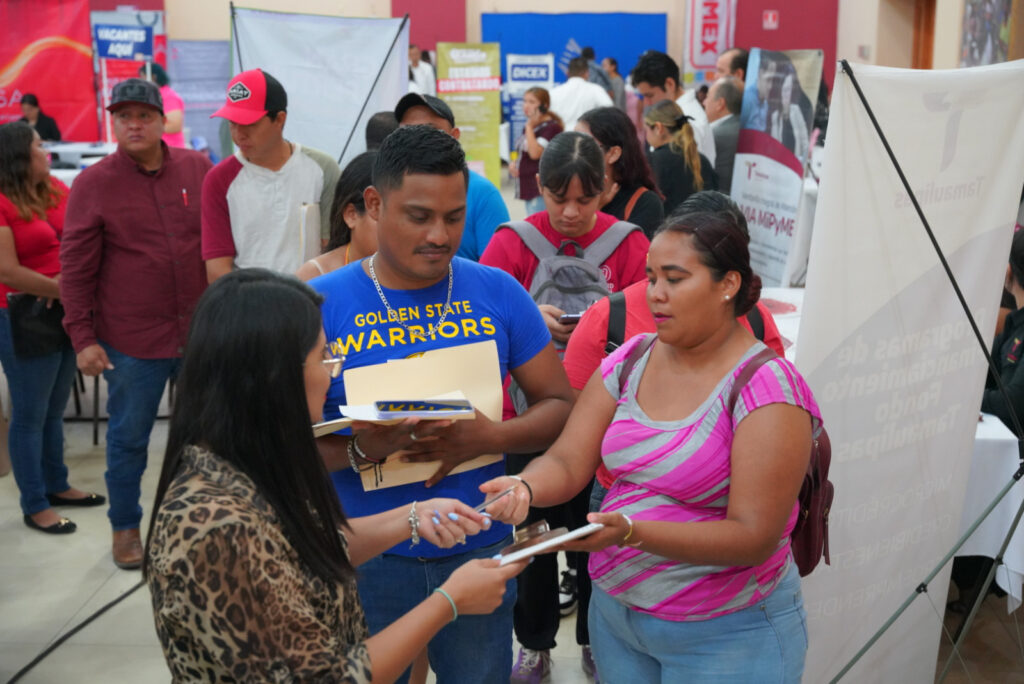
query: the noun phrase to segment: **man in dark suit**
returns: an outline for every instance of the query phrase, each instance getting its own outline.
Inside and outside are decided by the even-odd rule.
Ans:
[[[719,190],[729,195],[740,126],[740,112],[742,100],[743,83],[733,77],[726,77],[718,80],[709,89],[704,106],[715,141],[716,153],[715,168],[719,181]]]

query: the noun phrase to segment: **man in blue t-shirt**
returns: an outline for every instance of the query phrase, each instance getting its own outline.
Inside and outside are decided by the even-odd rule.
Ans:
[[[469,170],[464,230],[456,255],[475,261],[479,260],[496,228],[510,219],[509,214],[499,191],[486,177]],[[419,125],[428,125],[444,132],[458,140],[461,132],[455,125],[454,115],[445,101],[433,96],[411,93],[404,96],[397,104],[394,113],[400,126]]]
[[[478,485],[504,472],[502,462],[448,476],[456,465],[485,453],[536,453],[550,445],[561,431],[571,407],[572,392],[537,307],[523,288],[506,273],[453,255],[462,235],[466,206],[467,170],[464,155],[455,138],[427,126],[405,126],[387,137],[377,154],[371,187],[363,193],[368,213],[377,221],[378,251],[372,256],[311,281],[311,285],[325,296],[323,324],[330,349],[346,356],[346,370],[406,358],[430,350],[493,340],[497,344],[501,378],[509,372],[531,400],[529,409],[514,419],[495,423],[479,413],[474,420],[378,426],[357,430],[355,436],[335,434],[317,440],[347,516],[356,517],[439,496],[450,496],[474,505],[483,500]],[[359,591],[371,633],[378,633],[431,594],[460,565],[474,558],[490,558],[511,542],[511,528],[497,524],[451,549],[402,543],[360,567]],[[502,606],[493,615],[460,617],[430,641],[429,660],[439,683],[506,681],[511,670],[512,613],[516,592],[514,579],[508,585]],[[400,450],[412,450],[414,460],[438,461],[438,470],[425,482],[364,492],[357,472]],[[325,403],[325,418],[338,417],[338,406],[347,402],[341,376],[333,381]]]

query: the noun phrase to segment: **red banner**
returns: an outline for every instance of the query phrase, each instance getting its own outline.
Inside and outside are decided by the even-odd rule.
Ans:
[[[65,140],[86,141],[97,140],[96,96],[94,88],[88,0],[33,0],[33,2],[0,2],[0,124],[22,119],[20,104],[23,93],[33,93],[38,97],[42,111],[55,119]]]

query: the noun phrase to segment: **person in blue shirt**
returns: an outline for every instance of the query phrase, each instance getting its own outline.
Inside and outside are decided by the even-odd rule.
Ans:
[[[509,221],[510,216],[499,191],[488,179],[473,171],[469,171],[464,230],[456,255],[478,262],[497,226]],[[447,133],[458,141],[461,132],[455,125],[455,117],[446,102],[434,96],[409,93],[397,103],[394,114],[400,126],[427,125]]]
[[[402,126],[383,142],[374,165],[373,184],[363,194],[368,213],[378,222],[378,248],[376,254],[309,282],[326,297],[322,309],[326,340],[333,353],[346,355],[346,370],[418,355],[425,351],[493,340],[497,346],[500,369],[496,384],[510,373],[530,400],[527,412],[501,423],[478,414],[474,420],[417,423],[411,420],[393,426],[358,426],[353,435],[335,434],[319,438],[318,445],[348,516],[360,516],[443,495],[474,505],[483,501],[478,485],[505,472],[502,461],[449,476],[456,465],[483,454],[537,452],[551,444],[560,432],[571,408],[572,393],[539,311],[525,290],[507,273],[455,256],[466,214],[468,175],[464,154],[455,138],[427,125]],[[402,543],[363,566],[358,590],[373,634],[428,595],[458,567],[470,559],[492,557],[511,542],[511,527],[497,524],[449,550],[423,543]],[[490,617],[462,616],[435,637],[427,649],[438,683],[507,681],[512,663],[512,609],[515,602],[515,582],[510,580],[502,606]],[[364,492],[358,472],[400,451],[412,451],[405,459],[438,462],[437,470],[427,481]],[[324,418],[335,418],[346,399],[343,377],[333,380],[325,401]]]

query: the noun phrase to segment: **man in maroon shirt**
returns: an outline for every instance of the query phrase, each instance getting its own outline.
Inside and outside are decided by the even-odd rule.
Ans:
[[[160,93],[155,84],[132,78],[115,86],[110,107],[118,151],[83,172],[74,182],[68,202],[62,245],[60,293],[66,312],[64,324],[76,351],[78,368],[87,375],[103,374],[108,383],[107,484],[110,501],[109,516],[113,529],[113,559],[120,568],[138,568],[143,558],[138,526],[141,520],[140,481],[146,465],[149,437],[166,382],[177,373],[192,311],[207,282],[200,252],[200,191],[211,162],[199,152],[169,147],[161,141],[165,121]]]

